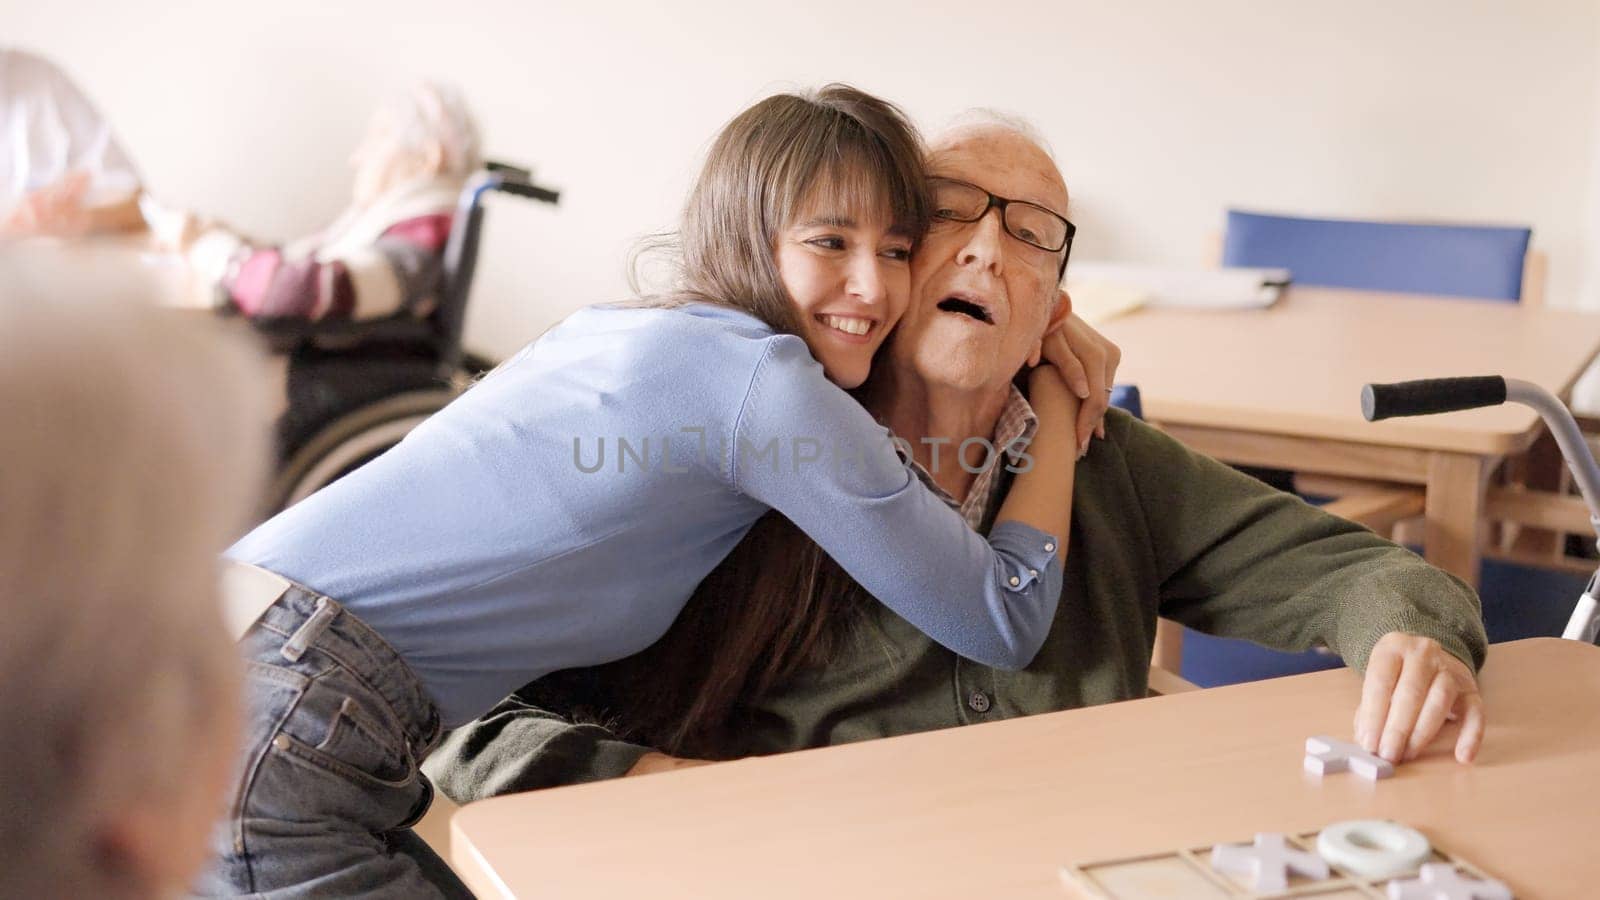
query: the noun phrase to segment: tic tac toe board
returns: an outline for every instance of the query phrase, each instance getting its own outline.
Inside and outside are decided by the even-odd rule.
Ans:
[[[1264,893],[1253,891],[1244,877],[1213,870],[1209,862],[1213,844],[1136,856],[1064,865],[1060,873],[1070,895],[1099,900],[1269,900],[1273,898],[1309,898],[1313,900],[1369,900],[1387,898],[1386,886],[1391,879],[1418,877],[1416,868],[1380,880],[1360,877],[1332,864],[1330,877],[1319,881],[1291,875],[1287,890]],[[1441,848],[1429,835],[1433,850],[1430,858],[1422,863],[1448,863],[1465,875],[1482,881],[1494,877],[1474,864]],[[1289,846],[1315,854],[1318,831],[1288,836]],[[1246,836],[1220,844],[1250,844],[1253,836]]]

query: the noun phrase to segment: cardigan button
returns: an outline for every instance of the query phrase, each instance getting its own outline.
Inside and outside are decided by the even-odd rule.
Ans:
[[[986,713],[991,707],[991,700],[982,690],[973,690],[968,699],[968,705],[971,710],[978,713]]]

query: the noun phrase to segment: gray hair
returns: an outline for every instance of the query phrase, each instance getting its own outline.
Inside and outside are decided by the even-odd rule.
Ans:
[[[186,788],[202,755],[230,750],[205,744],[238,709],[239,665],[219,615],[216,557],[258,495],[266,445],[266,406],[253,349],[189,313],[156,310],[139,299],[116,295],[91,302],[75,300],[56,280],[50,290],[7,275],[0,297],[0,612],[7,626],[0,642],[0,817],[0,896],[139,896],[153,891],[107,861],[100,839],[114,817],[139,808],[161,815]]]
[[[963,111],[952,118],[936,135],[964,129],[997,129],[1017,134],[1041,149],[1053,161],[1057,160],[1050,144],[1041,131],[1029,120],[1021,115],[986,107],[974,107]]]
[[[382,103],[375,115],[374,122],[386,125],[397,148],[421,153],[432,144],[441,149],[441,175],[462,179],[482,166],[483,162],[479,129],[461,91],[454,85],[442,82],[422,81],[403,92],[391,96]]]

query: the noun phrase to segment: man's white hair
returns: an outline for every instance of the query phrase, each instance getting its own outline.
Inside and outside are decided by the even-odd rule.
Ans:
[[[1017,134],[1035,145],[1054,162],[1056,158],[1050,143],[1033,123],[1021,115],[986,107],[974,107],[957,114],[936,134],[935,143],[938,135],[969,129],[996,129]]]
[[[421,153],[434,144],[441,150],[440,174],[449,177],[464,178],[482,166],[483,162],[479,129],[462,93],[454,84],[424,80],[403,92],[391,96],[384,101],[375,115],[374,124],[386,127],[397,149]]]
[[[197,761],[230,749],[211,746],[221,718],[238,714],[239,664],[220,619],[216,558],[258,498],[267,442],[267,396],[254,350],[215,324],[117,293],[90,302],[74,297],[73,278],[25,280],[0,250],[0,407],[0,665],[0,811],[0,896],[137,896],[148,891],[103,852],[104,828],[133,809],[163,815],[192,787]]]

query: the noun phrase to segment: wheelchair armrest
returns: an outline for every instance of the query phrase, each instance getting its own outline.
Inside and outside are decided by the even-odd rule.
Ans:
[[[416,318],[408,312],[383,318],[367,320],[330,320],[312,321],[289,317],[255,319],[251,324],[266,341],[270,350],[275,353],[287,353],[304,346],[347,347],[369,342],[423,344],[436,348],[441,341],[438,327],[429,320]]]

